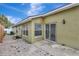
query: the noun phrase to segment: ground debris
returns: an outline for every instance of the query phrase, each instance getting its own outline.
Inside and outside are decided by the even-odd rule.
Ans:
[[[78,50],[68,47],[57,44],[55,42],[51,42],[46,40],[43,40],[39,42],[37,42],[33,44],[29,44],[22,39],[17,40],[13,40],[12,37],[14,36],[10,35],[12,36],[8,35],[6,35],[4,39],[5,39],[3,43],[1,44],[0,45],[0,56],[79,56],[79,50]]]

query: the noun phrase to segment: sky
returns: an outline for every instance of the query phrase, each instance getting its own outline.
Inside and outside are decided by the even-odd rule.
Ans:
[[[16,24],[21,21],[30,16],[38,15],[47,13],[48,12],[52,11],[59,8],[64,6],[69,4],[67,3],[0,3],[0,12],[1,16],[2,14],[6,16],[8,19],[10,21],[15,24]]]

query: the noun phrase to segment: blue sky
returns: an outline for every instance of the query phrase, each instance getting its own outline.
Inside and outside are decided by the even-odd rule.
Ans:
[[[43,14],[56,9],[64,6],[68,4],[66,3],[0,3],[0,14],[4,14],[12,23],[16,23],[23,20],[28,17],[31,16],[36,15]]]

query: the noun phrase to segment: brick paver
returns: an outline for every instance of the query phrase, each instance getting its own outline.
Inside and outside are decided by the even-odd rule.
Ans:
[[[14,40],[13,37],[14,36],[6,35],[4,39],[4,42],[2,43],[0,43],[0,56],[79,56],[79,50],[78,50],[64,46],[59,45],[54,42],[49,41],[45,40],[40,41],[33,44],[29,44],[23,40],[21,39]]]

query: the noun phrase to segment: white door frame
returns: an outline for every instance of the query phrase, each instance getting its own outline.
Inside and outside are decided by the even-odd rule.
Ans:
[[[49,24],[49,37],[50,38],[46,39],[46,25],[45,23],[45,38],[46,40],[50,40],[51,36],[50,32],[51,30],[51,24],[56,24],[56,22],[52,23],[48,23],[47,24]],[[55,35],[56,37],[56,32]]]

